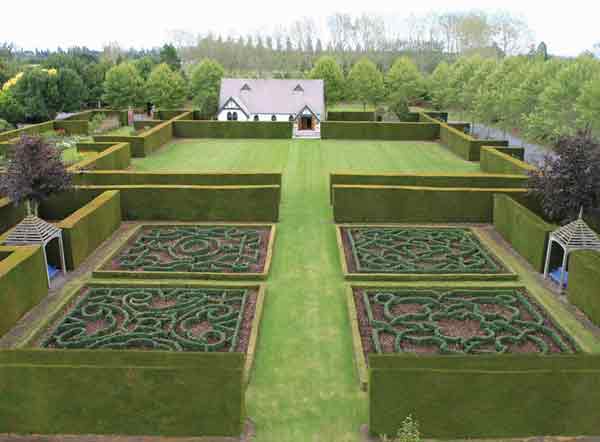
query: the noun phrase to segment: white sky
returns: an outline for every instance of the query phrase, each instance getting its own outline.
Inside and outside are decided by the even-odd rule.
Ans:
[[[25,49],[67,47],[76,45],[99,49],[108,41],[118,41],[122,47],[150,47],[162,45],[166,41],[169,30],[182,29],[195,33],[205,33],[210,30],[225,33],[244,33],[271,29],[307,15],[322,23],[326,16],[334,12],[342,12],[358,15],[364,12],[371,12],[403,18],[411,14],[420,15],[431,11],[452,12],[476,9],[491,11],[502,9],[522,15],[534,32],[536,42],[545,41],[551,53],[558,55],[576,55],[600,42],[600,2],[591,0],[550,1],[510,0],[403,0],[372,1],[358,0],[197,0],[193,1],[173,0],[164,1],[102,0],[21,0],[11,2],[7,16],[0,19],[0,42],[9,41]]]

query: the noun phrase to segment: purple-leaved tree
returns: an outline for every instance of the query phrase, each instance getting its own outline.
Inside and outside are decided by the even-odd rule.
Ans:
[[[529,182],[529,190],[539,201],[546,217],[551,221],[565,223],[574,220],[583,206],[587,214],[600,208],[600,144],[592,136],[589,131],[580,131],[576,135],[563,137],[558,140],[555,146],[555,155],[547,155],[543,164],[538,171],[531,174]]]
[[[27,203],[28,213],[37,216],[37,210],[39,203],[53,194],[67,190],[71,187],[72,179],[61,159],[61,153],[56,149],[47,143],[40,137],[23,135],[13,149],[10,155],[5,175],[0,175],[0,193],[6,195],[16,204]]]

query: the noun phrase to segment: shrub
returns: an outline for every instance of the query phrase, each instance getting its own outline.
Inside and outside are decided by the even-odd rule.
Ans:
[[[0,119],[0,132],[4,132],[6,131],[13,130],[14,128],[14,126],[7,121],[3,119]]]
[[[581,208],[588,209],[598,208],[600,201],[600,144],[594,140],[589,132],[580,131],[575,136],[565,136],[560,138],[555,146],[556,155],[547,155],[539,171],[530,174],[529,190],[539,200],[544,214],[552,221],[559,222],[566,222],[575,219]]]

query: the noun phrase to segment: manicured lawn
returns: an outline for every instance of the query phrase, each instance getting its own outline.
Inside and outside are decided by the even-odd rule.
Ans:
[[[342,171],[346,170],[388,172],[479,172],[479,164],[465,161],[437,143],[424,142],[326,140],[226,140],[204,139],[206,140],[176,140],[149,157],[133,160],[134,169],[142,171],[155,170],[284,170],[288,167],[290,154],[300,148],[318,155],[318,168],[323,171],[323,180],[327,180],[327,174],[332,171]]]

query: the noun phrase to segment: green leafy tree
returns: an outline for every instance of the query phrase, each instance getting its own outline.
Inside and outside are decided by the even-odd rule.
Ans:
[[[323,56],[317,60],[315,65],[309,74],[309,78],[314,79],[320,79],[324,80],[326,101],[328,105],[332,105],[342,100],[344,95],[344,77],[341,69],[334,57],[328,56]]]
[[[380,73],[375,64],[366,58],[361,58],[352,68],[348,76],[349,95],[363,104],[363,109],[366,110],[367,104],[377,105],[378,103],[382,102],[385,94],[385,88],[382,74]]]
[[[86,102],[97,104],[102,100],[102,96],[104,92],[104,83],[106,74],[112,66],[109,62],[102,62],[92,63],[85,66],[81,75],[87,90]]]
[[[8,90],[6,91],[0,91],[0,118],[5,120],[14,125],[21,122],[25,121],[25,111],[23,107],[15,97],[13,90]]]
[[[401,57],[396,60],[388,72],[385,81],[388,94],[392,95],[400,93],[411,105],[425,94],[425,86],[423,77],[416,64],[409,57]]]
[[[483,58],[479,56],[461,58],[453,64],[448,81],[448,106],[453,109],[459,110],[463,115],[467,108],[467,104],[464,99],[462,92],[467,86],[468,83],[483,63]]]
[[[106,78],[104,84],[104,93],[102,99],[112,108],[124,109],[130,106],[137,106],[143,104],[143,80],[134,65],[130,63],[122,63],[111,68],[106,74]]]
[[[215,114],[217,110],[221,80],[224,75],[224,68],[217,62],[210,59],[204,59],[192,69],[191,80],[191,93],[193,97],[194,104],[199,107],[200,111],[205,114]]]
[[[401,121],[406,121],[408,116],[410,113],[409,103],[409,99],[405,96],[402,90],[399,90],[389,96],[388,101],[388,109],[395,114],[397,118]]]
[[[80,110],[85,99],[87,92],[83,81],[74,69],[65,68],[58,71],[58,86],[60,97],[59,111],[71,112]]]
[[[150,76],[152,72],[157,65],[156,61],[150,56],[145,56],[133,62],[140,75],[144,81],[147,81]]]
[[[24,120],[28,122],[40,122],[55,118],[56,114],[60,109],[62,98],[60,94],[58,79],[58,75],[56,71],[48,71],[36,68],[26,70],[15,86],[11,88],[14,98],[22,108],[24,113]]]
[[[165,44],[160,51],[159,57],[160,63],[164,63],[168,64],[171,69],[178,72],[181,68],[181,60],[179,56],[175,47],[171,44]]]
[[[596,74],[592,79],[585,83],[577,100],[576,105],[576,109],[578,116],[578,125],[594,131],[600,131],[600,74]]]
[[[439,110],[449,108],[451,92],[449,89],[449,80],[451,73],[451,69],[447,62],[442,62],[435,69],[428,79],[427,84],[428,90],[434,107]]]
[[[185,101],[187,93],[185,81],[179,72],[173,72],[167,64],[163,63],[155,67],[150,75],[146,84],[146,92],[147,100],[160,108],[180,108]]]

